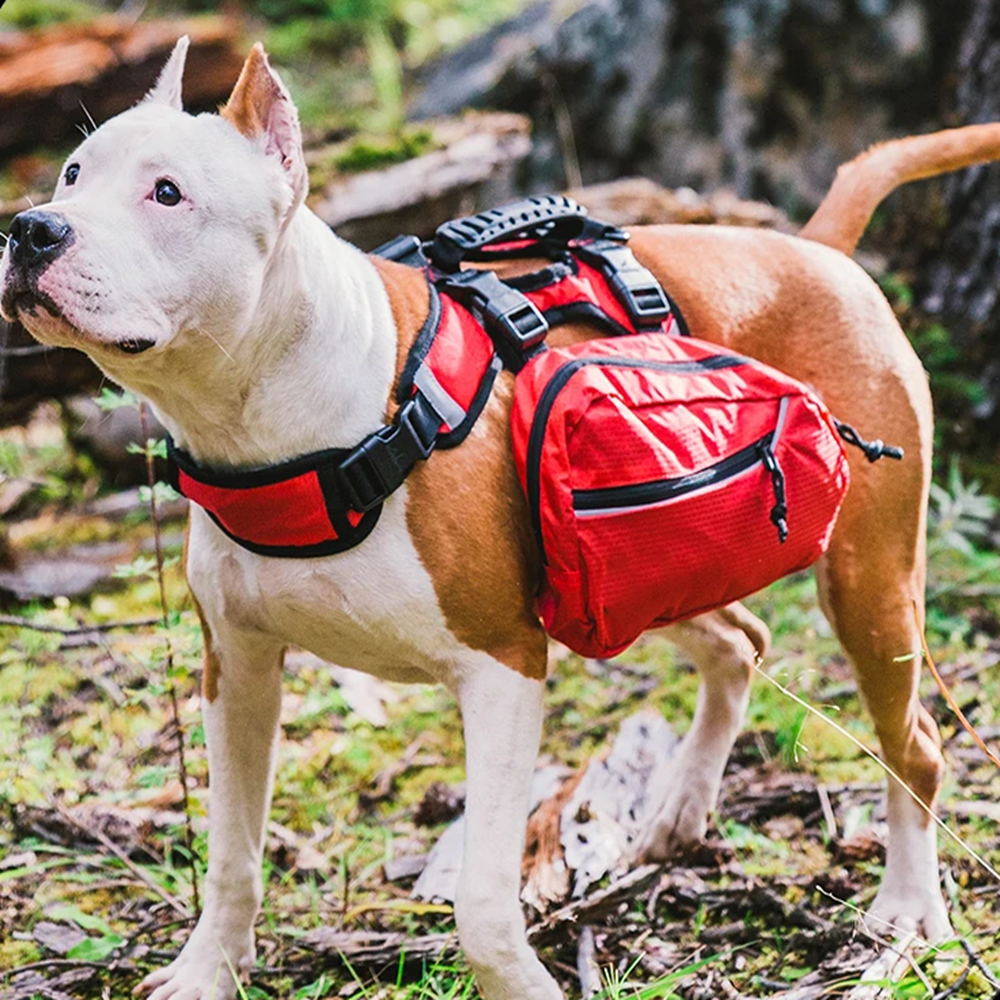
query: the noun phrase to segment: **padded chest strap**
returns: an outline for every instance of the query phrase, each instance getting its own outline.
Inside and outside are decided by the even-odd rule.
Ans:
[[[398,412],[393,424],[381,428],[352,449],[330,449],[308,454],[276,465],[239,471],[227,471],[201,465],[168,437],[168,454],[171,484],[177,491],[205,509],[217,526],[229,537],[254,553],[271,556],[302,557],[330,555],[355,547],[369,535],[379,518],[383,501],[400,486],[417,462],[426,458],[433,449],[442,418],[421,393],[416,393]]]

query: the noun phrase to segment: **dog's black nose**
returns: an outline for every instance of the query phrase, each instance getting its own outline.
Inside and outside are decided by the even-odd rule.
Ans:
[[[14,265],[23,269],[40,268],[55,259],[72,243],[73,231],[68,221],[61,214],[35,209],[17,214],[11,223],[7,250]]]

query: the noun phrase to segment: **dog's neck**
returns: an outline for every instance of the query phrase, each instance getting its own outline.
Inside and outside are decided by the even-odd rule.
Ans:
[[[309,209],[299,208],[272,256],[251,327],[224,348],[200,331],[182,332],[183,341],[163,359],[167,363],[125,378],[128,385],[150,401],[177,443],[207,465],[246,467],[267,465],[323,448],[353,446],[383,422],[388,395],[396,368],[396,333],[385,289],[366,255],[336,237]]]

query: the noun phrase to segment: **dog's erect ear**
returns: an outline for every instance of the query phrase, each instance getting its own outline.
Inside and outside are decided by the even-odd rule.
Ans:
[[[161,72],[154,87],[150,90],[145,99],[151,102],[165,104],[179,111],[182,110],[182,85],[185,63],[190,41],[189,36],[185,35],[179,38],[167,62]]]
[[[279,159],[293,192],[293,208],[304,198],[307,187],[307,172],[304,156],[298,114],[290,95],[279,77],[270,66],[262,45],[258,43],[251,49],[231,96],[220,112],[240,133],[250,138],[263,138],[267,153]]]

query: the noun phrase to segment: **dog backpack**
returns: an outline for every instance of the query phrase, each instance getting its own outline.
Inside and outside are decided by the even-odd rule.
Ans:
[[[204,508],[222,532],[255,554],[290,558],[327,557],[359,545],[375,529],[383,503],[434,450],[461,446],[485,405],[502,366],[517,373],[511,427],[514,454],[544,570],[536,607],[549,633],[580,654],[605,657],[620,651],[650,626],[668,624],[729,603],[813,562],[826,549],[849,479],[840,437],[863,448],[869,460],[901,453],[837,423],[808,388],[769,367],[693,338],[655,276],[632,255],[625,231],[588,217],[585,209],[563,196],[541,196],[443,224],[430,242],[403,235],[375,250],[376,255],[420,269],[429,284],[430,310],[397,381],[395,418],[354,446],[310,453],[267,468],[231,470],[206,467],[168,440],[172,485]],[[608,337],[567,348],[546,349],[549,327],[571,321],[597,325]],[[489,264],[519,257],[546,260],[541,270],[502,281]]]
[[[837,426],[820,400],[803,385],[772,368],[695,339],[643,334],[631,337],[592,341],[539,354],[518,374],[511,423],[516,466],[529,504],[532,525],[545,570],[537,607],[548,632],[581,655],[608,657],[624,649],[649,627],[673,623],[739,599],[792,572],[809,566],[826,550],[850,477]]]

